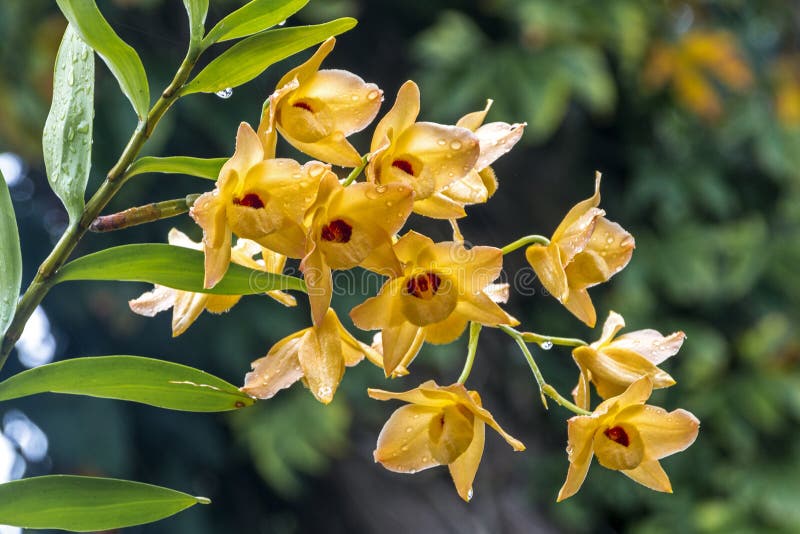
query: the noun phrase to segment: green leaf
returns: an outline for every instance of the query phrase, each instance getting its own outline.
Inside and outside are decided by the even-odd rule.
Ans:
[[[95,81],[94,56],[91,49],[81,38],[70,23],[65,32],[57,55],[54,72],[52,104],[46,120],[42,138],[44,160],[49,183],[66,208],[71,222],[75,222],[82,214],[85,203],[84,196],[90,172],[94,105],[94,85]]]
[[[36,529],[59,529],[82,532],[103,531],[152,522],[168,517],[199,503],[208,504],[208,499],[149,484],[115,479],[64,475],[52,475],[24,479],[0,484],[0,524]]]
[[[22,270],[22,262],[19,238],[15,215],[6,181],[0,171],[0,259],[0,300],[0,340],[11,322],[15,311],[21,286]]]
[[[226,276],[212,289],[203,288],[204,270],[204,254],[200,251],[164,244],[131,244],[108,249],[76,259],[59,270],[55,278],[56,283],[78,280],[134,281],[151,283],[186,291],[230,295],[256,294],[278,289],[306,291],[305,283],[298,278],[255,270],[231,263]]]
[[[91,46],[102,58],[118,81],[123,92],[130,101],[140,120],[144,120],[147,115],[150,101],[148,84],[144,67],[136,51],[122,40],[111,27],[99,11],[94,0],[55,0],[67,19],[76,29],[85,42]]]
[[[171,362],[136,356],[103,356],[70,359],[37,367],[19,373],[0,383],[0,402],[46,392],[80,395],[137,402],[167,409],[194,412],[216,412],[227,411],[252,405],[255,401],[230,383],[198,369]]]
[[[208,34],[204,42],[205,47],[215,43],[247,36],[263,31],[285,20],[305,6],[309,0],[253,0],[242,7],[223,18]]]
[[[131,165],[126,173],[127,177],[145,173],[155,173],[184,174],[212,180],[216,180],[222,167],[229,158],[199,158],[183,156],[157,157],[146,156],[137,160]]]
[[[357,21],[351,18],[342,18],[324,24],[309,26],[304,26],[272,30],[252,36],[236,44],[207,65],[198,75],[181,90],[183,95],[199,92],[211,93],[241,85],[253,79],[274,63],[319,43],[332,36],[348,31],[356,25]]]
[[[183,0],[183,2],[189,18],[190,34],[190,39],[192,43],[198,43],[203,39],[204,29],[204,25],[208,9],[209,0]]]

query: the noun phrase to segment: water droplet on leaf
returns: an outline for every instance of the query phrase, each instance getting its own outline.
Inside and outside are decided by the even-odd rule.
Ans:
[[[231,97],[233,93],[233,89],[231,88],[225,88],[225,89],[218,91],[214,94],[220,98],[223,99],[227,99]]]

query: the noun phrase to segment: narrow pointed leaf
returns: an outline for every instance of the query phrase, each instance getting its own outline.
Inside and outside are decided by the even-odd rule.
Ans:
[[[67,19],[76,29],[85,42],[97,52],[117,79],[124,94],[130,100],[139,119],[144,120],[147,115],[150,101],[148,84],[144,67],[136,51],[121,39],[108,23],[98,9],[94,0],[55,0]]]
[[[19,373],[0,383],[0,402],[41,393],[61,393],[131,401],[173,410],[196,412],[219,412],[232,410],[252,405],[255,401],[232,384],[198,369],[171,362],[143,357],[121,355],[77,358],[44,365]]]
[[[225,277],[212,289],[203,288],[204,270],[204,257],[202,252],[186,248],[164,244],[132,244],[108,249],[76,259],[59,270],[55,278],[57,283],[78,280],[94,280],[147,282],[186,291],[230,295],[240,295],[255,294],[278,289],[305,291],[305,284],[301,279],[251,269],[232,263]]]
[[[44,159],[48,180],[53,190],[63,203],[72,223],[80,218],[85,204],[84,196],[90,172],[94,106],[94,86],[95,82],[94,55],[91,49],[76,32],[73,24],[68,24],[57,55],[54,72],[52,104],[46,120],[42,138]]]
[[[183,156],[155,157],[147,156],[135,161],[127,171],[126,175],[129,177],[140,174],[153,173],[184,174],[212,180],[216,180],[222,167],[229,158],[199,158]]]
[[[189,18],[190,36],[191,43],[198,43],[203,39],[204,29],[204,25],[208,9],[209,0],[183,0],[183,2]]]
[[[252,80],[274,63],[321,42],[329,37],[340,34],[354,27],[358,21],[351,18],[342,18],[324,24],[271,30],[246,38],[229,49],[210,63],[190,82],[182,90],[182,94],[201,92],[211,93],[238,86]]]
[[[0,340],[11,322],[14,314],[21,286],[22,268],[22,263],[18,230],[14,211],[9,192],[8,185],[0,171]]]
[[[211,30],[205,40],[205,47],[215,43],[247,36],[266,30],[280,23],[304,7],[310,0],[253,0],[225,17]]]
[[[0,524],[33,529],[58,529],[81,532],[104,531],[153,522],[173,515],[198,503],[206,504],[210,502],[207,498],[191,496],[185,493],[144,483],[115,479],[65,475],[51,475],[24,479],[0,484]]]

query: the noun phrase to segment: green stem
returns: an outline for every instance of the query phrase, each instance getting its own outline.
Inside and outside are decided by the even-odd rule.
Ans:
[[[504,256],[518,249],[534,243],[546,246],[550,244],[550,240],[544,236],[538,235],[528,235],[508,244],[501,249]]]
[[[366,166],[368,162],[368,158],[369,154],[367,154],[362,157],[360,165],[354,168],[343,183],[342,186],[346,187],[353,183],[356,179],[362,172]]]
[[[89,227],[89,231],[98,233],[114,231],[173,217],[186,213],[200,195],[193,194],[183,198],[152,203],[146,205],[133,207],[117,213],[97,217]]]
[[[190,47],[174,78],[151,109],[145,121],[140,121],[118,160],[108,173],[106,179],[87,203],[79,220],[72,222],[48,256],[41,264],[34,278],[19,301],[14,317],[0,345],[0,370],[3,367],[11,351],[21,335],[25,325],[33,312],[54,284],[53,277],[57,271],[67,260],[92,223],[111,200],[119,191],[127,180],[126,172],[157,125],[164,114],[179,97],[178,92],[187,80],[202,51],[196,47]]]
[[[523,338],[523,334],[510,327],[503,325],[499,325],[500,329],[514,339],[525,357],[533,373],[540,391],[540,395],[544,406],[547,409],[546,397],[550,397],[560,405],[579,415],[590,415],[591,412],[584,410],[562,396],[551,386],[547,384],[533,356],[527,346]]]
[[[535,343],[546,350],[547,345],[571,346],[576,347],[589,345],[586,341],[576,338],[571,338],[557,337],[538,334],[531,332],[522,332],[521,334],[523,341],[530,343]]]
[[[481,323],[471,322],[470,324],[468,348],[467,356],[463,370],[457,381],[460,384],[464,384],[471,372],[474,362],[477,350],[478,341],[482,327]]]

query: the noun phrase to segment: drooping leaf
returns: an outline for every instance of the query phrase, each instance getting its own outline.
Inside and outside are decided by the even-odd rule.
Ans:
[[[136,356],[121,355],[77,358],[44,365],[21,372],[0,383],[0,402],[46,392],[80,395],[131,401],[173,410],[196,412],[216,412],[227,411],[252,405],[255,401],[232,384],[198,369],[171,362]]]
[[[13,318],[21,286],[22,268],[22,262],[19,237],[14,210],[11,201],[7,183],[0,171],[0,322],[0,341]]]
[[[150,99],[147,79],[143,64],[136,51],[121,39],[108,23],[98,9],[94,0],[55,0],[67,19],[76,29],[85,42],[95,50],[107,65],[120,84],[122,91],[131,102],[136,113],[140,120],[144,120],[148,112]]]
[[[298,278],[255,270],[231,263],[226,276],[212,289],[203,288],[204,270],[204,257],[202,252],[186,248],[164,244],[133,244],[111,248],[76,259],[59,270],[55,278],[57,283],[78,280],[107,280],[147,282],[186,291],[230,295],[256,294],[277,289],[305,291],[305,283]]]
[[[53,475],[23,479],[0,484],[0,524],[35,529],[59,529],[82,532],[103,531],[152,522],[168,517],[199,503],[206,504],[210,502],[207,498],[193,496],[177,491],[144,483],[115,479],[65,475]]]
[[[190,34],[190,39],[192,43],[198,43],[203,39],[204,29],[204,25],[208,9],[209,0],[183,0],[183,2],[189,18]]]
[[[309,0],[253,0],[225,17],[208,33],[204,43],[205,47],[215,43],[247,36],[266,30],[280,23],[301,9],[307,4]]]
[[[153,173],[184,174],[212,180],[216,180],[222,167],[228,158],[199,158],[183,156],[155,157],[147,156],[135,161],[129,168],[126,174],[128,177],[140,174]]]
[[[181,91],[183,95],[199,92],[211,93],[238,86],[252,80],[274,63],[321,42],[329,37],[340,34],[354,27],[358,21],[351,18],[341,18],[324,24],[278,29],[261,33],[245,39],[233,46],[210,63],[190,82]]]
[[[91,49],[76,32],[73,25],[69,24],[65,32],[57,55],[54,72],[52,104],[46,120],[42,138],[44,160],[49,183],[66,208],[72,223],[80,218],[85,204],[84,195],[90,172],[94,108],[94,86],[95,82],[94,57]]]

